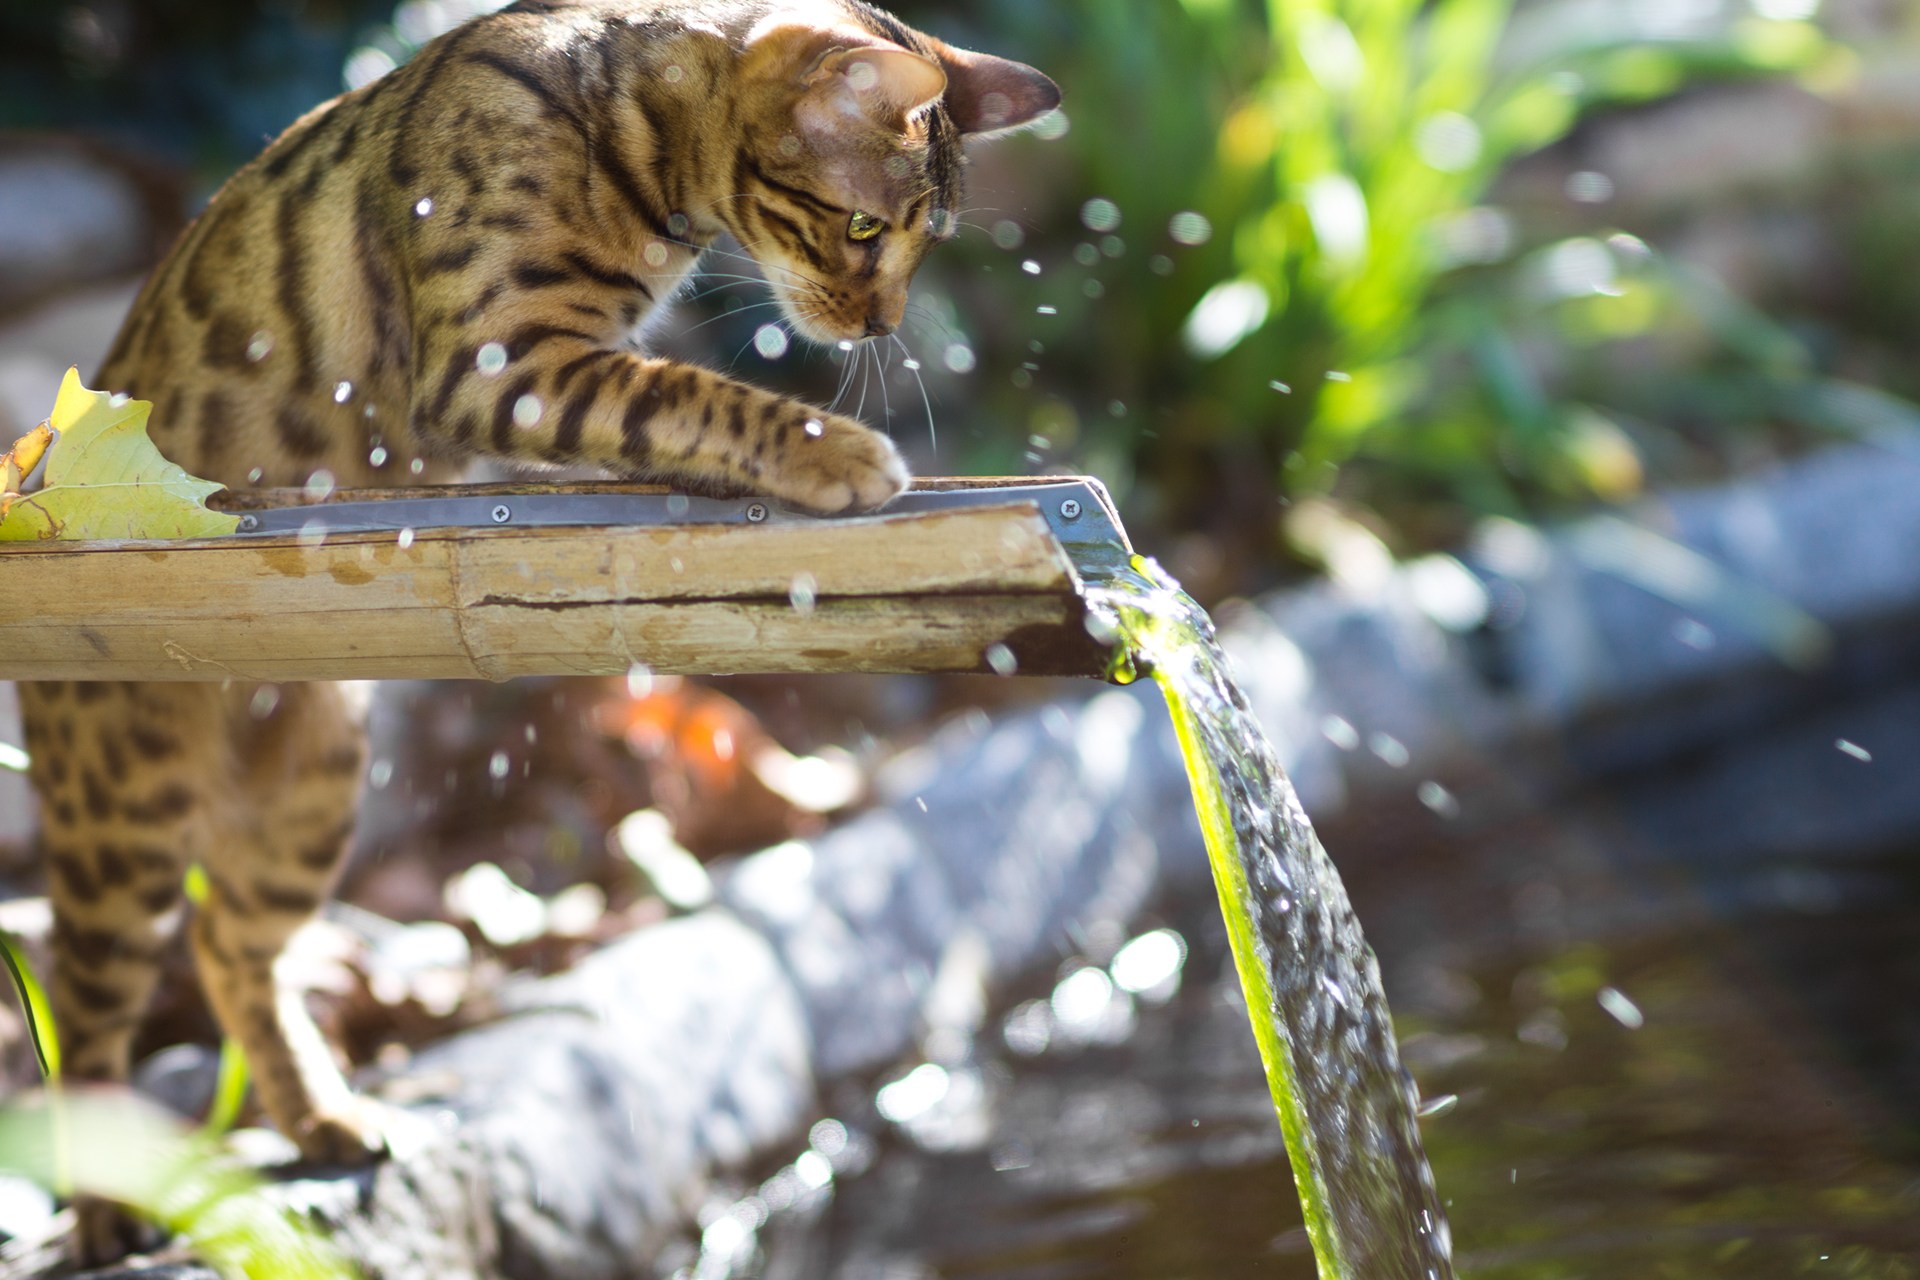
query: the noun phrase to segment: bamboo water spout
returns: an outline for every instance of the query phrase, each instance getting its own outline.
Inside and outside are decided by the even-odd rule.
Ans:
[[[1086,631],[1079,557],[1126,544],[1103,487],[1087,478],[922,481],[883,513],[832,520],[792,514],[762,500],[702,500],[633,485],[472,486],[342,492],[312,504],[295,490],[229,496],[243,523],[236,535],[199,540],[12,544],[0,550],[0,679],[293,680],[393,678],[508,678],[534,674],[622,674],[636,665],[671,673],[1016,671],[1023,674],[1100,675],[1108,655]]]

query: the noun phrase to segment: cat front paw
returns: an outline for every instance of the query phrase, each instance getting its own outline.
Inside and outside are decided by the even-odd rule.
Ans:
[[[890,439],[850,418],[824,413],[809,416],[797,430],[788,433],[783,446],[759,477],[759,486],[770,496],[821,514],[838,514],[876,509],[900,494],[912,476]]]

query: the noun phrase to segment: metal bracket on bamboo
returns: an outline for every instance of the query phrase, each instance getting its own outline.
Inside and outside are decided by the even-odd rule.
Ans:
[[[1099,481],[1064,477],[921,481],[879,514],[814,518],[761,499],[701,499],[636,485],[455,486],[341,492],[315,504],[295,490],[223,495],[243,522],[237,534],[211,539],[17,544],[0,548],[0,679],[266,680],[509,677],[546,674],[622,674],[639,664],[666,673],[822,672],[986,672],[1102,676],[1109,651],[1087,631],[1081,574],[1128,555],[1126,536]]]

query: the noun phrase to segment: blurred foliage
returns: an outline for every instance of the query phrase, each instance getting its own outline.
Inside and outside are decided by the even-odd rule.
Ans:
[[[975,17],[981,42],[1039,63],[1064,83],[1071,138],[1046,160],[1055,208],[1034,209],[1017,253],[1038,265],[1037,276],[1008,269],[1006,254],[979,253],[993,273],[955,283],[957,315],[991,314],[1006,324],[981,336],[983,372],[1030,366],[984,396],[987,418],[1025,422],[1036,437],[1133,491],[1130,507],[1178,528],[1198,527],[1259,560],[1275,552],[1279,507],[1301,495],[1334,494],[1414,543],[1455,537],[1474,514],[1538,515],[1571,502],[1624,497],[1694,444],[1673,438],[1677,423],[1734,431],[1823,395],[1800,343],[1765,317],[1627,234],[1570,237],[1491,202],[1501,175],[1599,110],[1628,108],[1715,78],[1764,76],[1814,67],[1832,51],[1811,22],[1716,6],[1602,5],[1551,0],[1510,12],[1510,0],[1197,0],[1151,5],[1079,0],[1039,7],[998,0]],[[1591,175],[1599,193],[1572,189],[1566,203],[1605,198],[1606,178]],[[1631,355],[1660,375],[1655,386],[1630,375]]]
[[[228,1280],[352,1280],[358,1273],[309,1221],[276,1204],[266,1192],[262,1178],[219,1147],[211,1135],[190,1132],[156,1106],[128,1093],[68,1094],[53,1089],[46,1095],[0,1107],[0,1174],[19,1176],[64,1194],[94,1195],[124,1205],[191,1242],[193,1252]]]

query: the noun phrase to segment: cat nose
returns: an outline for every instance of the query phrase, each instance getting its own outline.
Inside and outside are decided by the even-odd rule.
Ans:
[[[866,323],[865,336],[870,338],[886,336],[894,332],[896,325],[876,316],[868,319]]]

